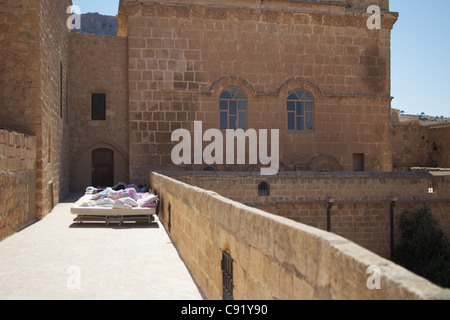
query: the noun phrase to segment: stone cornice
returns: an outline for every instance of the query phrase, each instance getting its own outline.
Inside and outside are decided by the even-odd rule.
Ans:
[[[300,7],[288,8],[277,8],[273,7],[269,8],[262,7],[258,8],[233,5],[203,4],[197,4],[161,3],[149,1],[144,3],[138,2],[121,2],[121,11],[119,15],[148,17],[155,16],[163,17],[190,18],[202,18],[206,19],[240,21],[245,20],[284,24],[308,24],[313,23],[317,25],[357,27],[366,27],[367,20],[370,16],[366,11],[344,7],[340,2],[314,3]],[[386,29],[391,30],[398,18],[398,12],[382,12],[382,29]]]

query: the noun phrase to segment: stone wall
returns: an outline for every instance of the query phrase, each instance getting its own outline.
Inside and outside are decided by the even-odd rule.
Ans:
[[[13,0],[0,2],[0,26],[1,30],[0,45],[0,126],[29,134],[36,135],[40,134],[42,117],[39,109],[40,101],[40,49],[39,1]]]
[[[429,137],[429,148],[431,156],[431,165],[442,168],[450,168],[450,126],[447,124],[440,125],[436,125],[430,126],[428,131]]]
[[[70,0],[61,1],[45,0],[40,0],[39,24],[40,28],[40,48],[41,54],[40,58],[41,126],[41,131],[37,138],[38,153],[37,167],[38,191],[37,203],[39,215],[42,217],[49,213],[58,202],[69,194],[69,132],[67,124],[68,100],[68,86],[67,79],[69,72],[68,50],[69,46],[69,31],[66,24],[67,20],[67,7],[72,4]]]
[[[392,164],[388,142],[390,107],[390,31],[397,18],[397,14],[384,12],[382,30],[369,30],[366,25],[368,16],[365,10],[346,7],[344,2],[337,2],[247,1],[242,0],[223,3],[216,1],[183,1],[151,3],[144,1],[121,1],[119,19],[119,34],[128,36],[130,132],[130,174],[133,179],[145,181],[141,173],[149,169],[173,166],[170,155],[172,149],[171,134],[177,128],[193,129],[193,120],[202,121],[204,129],[219,128],[218,99],[223,90],[230,86],[236,86],[245,91],[248,97],[247,128],[280,129],[281,159],[284,170],[306,167],[316,156],[328,155],[345,170],[353,171],[353,154],[365,154],[365,169],[375,171],[390,171]],[[291,91],[304,88],[313,94],[315,101],[314,130],[309,132],[294,132],[287,130],[286,100]]]
[[[392,125],[390,131],[390,137],[394,170],[399,171],[408,171],[415,167],[427,167],[450,168],[450,152],[449,148],[450,126],[446,124],[430,125],[432,126],[421,125],[421,121],[409,121],[407,122],[399,122]]]
[[[407,171],[412,167],[426,167],[431,166],[431,145],[429,142],[429,129],[427,126],[423,126],[418,123],[406,122],[408,123],[399,123],[391,127],[390,136],[392,151],[393,165],[393,169],[399,171]]]
[[[222,282],[221,261],[223,250],[233,258],[233,295],[236,300],[278,299],[441,299],[450,297],[448,292],[396,265],[339,236],[246,206],[223,197],[213,192],[194,187],[157,173],[151,173],[150,178],[152,188],[160,194],[159,218],[164,225],[196,282],[208,299],[222,299]],[[367,273],[369,266],[378,266],[380,273],[380,290],[369,290],[367,286],[368,279],[373,273]]]
[[[63,1],[39,0],[41,1],[7,0],[0,3],[1,14],[0,25],[2,32],[0,51],[1,68],[0,77],[0,126],[20,132],[36,136],[37,164],[36,162],[37,178],[36,186],[37,194],[37,212],[39,217],[45,216],[60,199],[68,195],[68,174],[69,164],[67,156],[69,147],[68,132],[65,122],[67,105],[68,43],[68,30],[66,26],[67,7],[71,4],[71,0]]]
[[[69,79],[69,98],[70,110],[69,114],[71,174],[70,187],[72,191],[84,191],[91,183],[91,151],[101,147],[112,149],[115,154],[114,177],[116,181],[128,182],[128,164],[129,154],[128,145],[129,133],[128,110],[128,81],[127,38],[120,38],[104,36],[99,36],[70,33],[70,59],[71,65]],[[91,106],[91,97],[93,93],[106,95],[106,121],[92,121]]]
[[[218,173],[193,173],[189,174],[169,173],[173,177],[188,184],[216,192],[227,198],[324,230],[328,228],[327,215],[328,199],[334,200],[330,213],[330,231],[346,238],[385,258],[390,258],[391,254],[390,219],[391,197],[398,198],[394,210],[394,244],[397,245],[401,240],[401,232],[399,228],[400,216],[404,211],[422,207],[426,205],[430,207],[446,235],[450,238],[450,216],[448,212],[450,201],[448,197],[450,190],[450,176],[436,176],[426,173],[284,173],[271,177],[262,177],[258,174]],[[270,195],[261,197],[258,193],[258,185],[264,181],[268,183]],[[429,187],[433,187],[433,193],[429,193]]]
[[[25,225],[36,218],[36,137],[22,134],[6,130],[0,129],[0,188],[1,192],[0,205],[0,241],[12,234]]]

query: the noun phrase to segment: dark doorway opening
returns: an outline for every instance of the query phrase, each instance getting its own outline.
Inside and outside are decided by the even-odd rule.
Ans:
[[[97,187],[110,187],[114,185],[114,151],[106,148],[100,148],[92,151],[92,186]]]

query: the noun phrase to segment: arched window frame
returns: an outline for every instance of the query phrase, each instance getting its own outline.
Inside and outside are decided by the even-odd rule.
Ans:
[[[314,130],[314,125],[315,101],[314,97],[311,92],[303,89],[299,89],[294,91],[290,93],[287,99],[286,105],[287,115],[287,129],[290,131],[295,131],[308,132]]]
[[[222,92],[219,98],[220,122],[220,129],[224,130],[227,129],[240,129],[247,130],[247,115],[248,99],[247,95],[244,90],[237,87],[229,87]]]

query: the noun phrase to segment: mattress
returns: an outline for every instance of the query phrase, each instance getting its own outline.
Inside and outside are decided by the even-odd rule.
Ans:
[[[94,203],[95,201],[91,199],[93,195],[87,194],[82,197],[72,206],[70,211],[72,215],[83,216],[95,216],[120,217],[143,216],[147,216],[151,215],[156,214],[156,208],[143,207],[123,208],[117,208],[98,206],[86,206],[86,203],[90,202]]]

